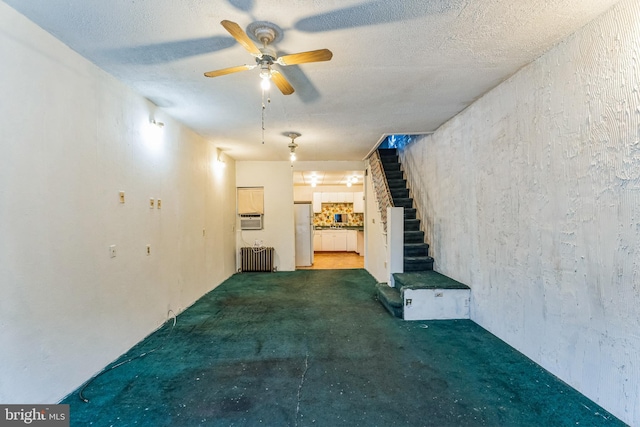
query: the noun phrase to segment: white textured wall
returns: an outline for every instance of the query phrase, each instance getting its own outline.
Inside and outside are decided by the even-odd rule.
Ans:
[[[411,185],[420,204],[437,270],[472,286],[471,318],[630,424],[640,425],[640,71],[640,4],[636,1],[623,1],[612,10],[504,82],[430,136],[406,148],[401,158],[411,173]]]
[[[238,251],[237,266],[240,267],[239,248],[245,246],[253,246],[256,240],[262,241],[263,245],[275,248],[275,263],[278,271],[295,271],[295,231],[294,214],[293,181],[291,163],[286,161],[238,161],[236,169],[236,183],[238,187],[264,187],[264,209],[263,230],[240,230],[240,223],[237,221],[237,235],[236,240]]]
[[[169,309],[176,311],[187,306],[233,273],[235,268],[234,211],[235,200],[234,161],[227,159],[228,170],[217,174],[210,169],[210,159],[216,155],[213,146],[179,124],[1,2],[0,5],[0,166],[0,403],[51,403],[59,400],[165,321]],[[166,123],[161,138],[150,140],[147,133],[150,116]],[[149,209],[149,197],[162,198],[162,209]],[[118,191],[125,190],[126,204],[118,203]],[[109,245],[116,244],[117,257],[109,257]],[[151,256],[146,255],[146,244],[151,244]]]

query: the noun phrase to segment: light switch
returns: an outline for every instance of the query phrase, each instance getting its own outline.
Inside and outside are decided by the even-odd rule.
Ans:
[[[156,205],[157,205],[157,209],[161,209],[162,205],[162,200],[160,199],[158,199]]]
[[[119,194],[119,200],[121,204],[124,204],[125,202],[125,193],[124,191],[120,191]]]
[[[150,198],[150,209],[153,209],[155,207],[155,203],[154,198]]]
[[[116,257],[116,245],[110,245],[109,249],[110,257],[112,258]]]

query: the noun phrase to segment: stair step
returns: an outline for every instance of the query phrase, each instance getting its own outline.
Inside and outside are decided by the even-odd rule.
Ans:
[[[395,148],[378,148],[377,150],[380,155],[389,154],[395,154],[397,153],[397,149]]]
[[[388,186],[390,189],[399,188],[406,189],[407,187],[406,180],[404,179],[391,179],[387,178],[387,182]]]
[[[416,231],[420,230],[420,225],[421,221],[418,219],[405,219],[404,222],[404,230],[407,231]]]
[[[383,163],[383,168],[386,174],[387,171],[400,171],[400,163],[394,162],[396,163]]]
[[[393,274],[395,285],[398,288],[404,287],[411,289],[470,289],[469,286],[436,272],[436,271],[431,270],[424,272],[400,273],[395,273]]]
[[[413,199],[411,198],[393,198],[393,203],[395,207],[413,208]]]
[[[404,243],[404,257],[410,257],[429,256],[429,245],[426,243]]]
[[[404,211],[404,219],[415,219],[417,214],[416,209],[414,208],[406,208],[405,206]]]
[[[385,175],[387,180],[403,179],[404,177],[403,171],[399,170],[387,171],[385,169]]]
[[[405,231],[404,234],[404,243],[424,243],[424,232],[422,231]]]
[[[401,292],[397,289],[389,286],[385,283],[378,283],[376,286],[377,295],[378,299],[387,310],[394,316],[399,318],[403,318],[403,302]]]
[[[391,195],[393,199],[400,198],[409,198],[409,190],[406,188],[390,188]]]
[[[433,270],[434,258],[427,256],[423,256],[419,257],[404,257],[404,263],[403,267],[405,272],[409,272],[426,271]]]

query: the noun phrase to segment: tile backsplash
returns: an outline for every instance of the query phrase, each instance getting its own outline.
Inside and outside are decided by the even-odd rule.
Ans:
[[[347,215],[347,222],[342,224],[345,226],[364,226],[364,213],[353,213],[353,203],[322,203],[322,213],[315,213],[313,222],[314,226],[330,226],[335,225],[334,220],[334,214],[339,213]]]

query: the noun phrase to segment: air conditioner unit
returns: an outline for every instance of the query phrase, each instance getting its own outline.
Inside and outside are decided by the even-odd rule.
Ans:
[[[259,214],[240,214],[240,230],[259,230],[263,229],[263,216]]]

